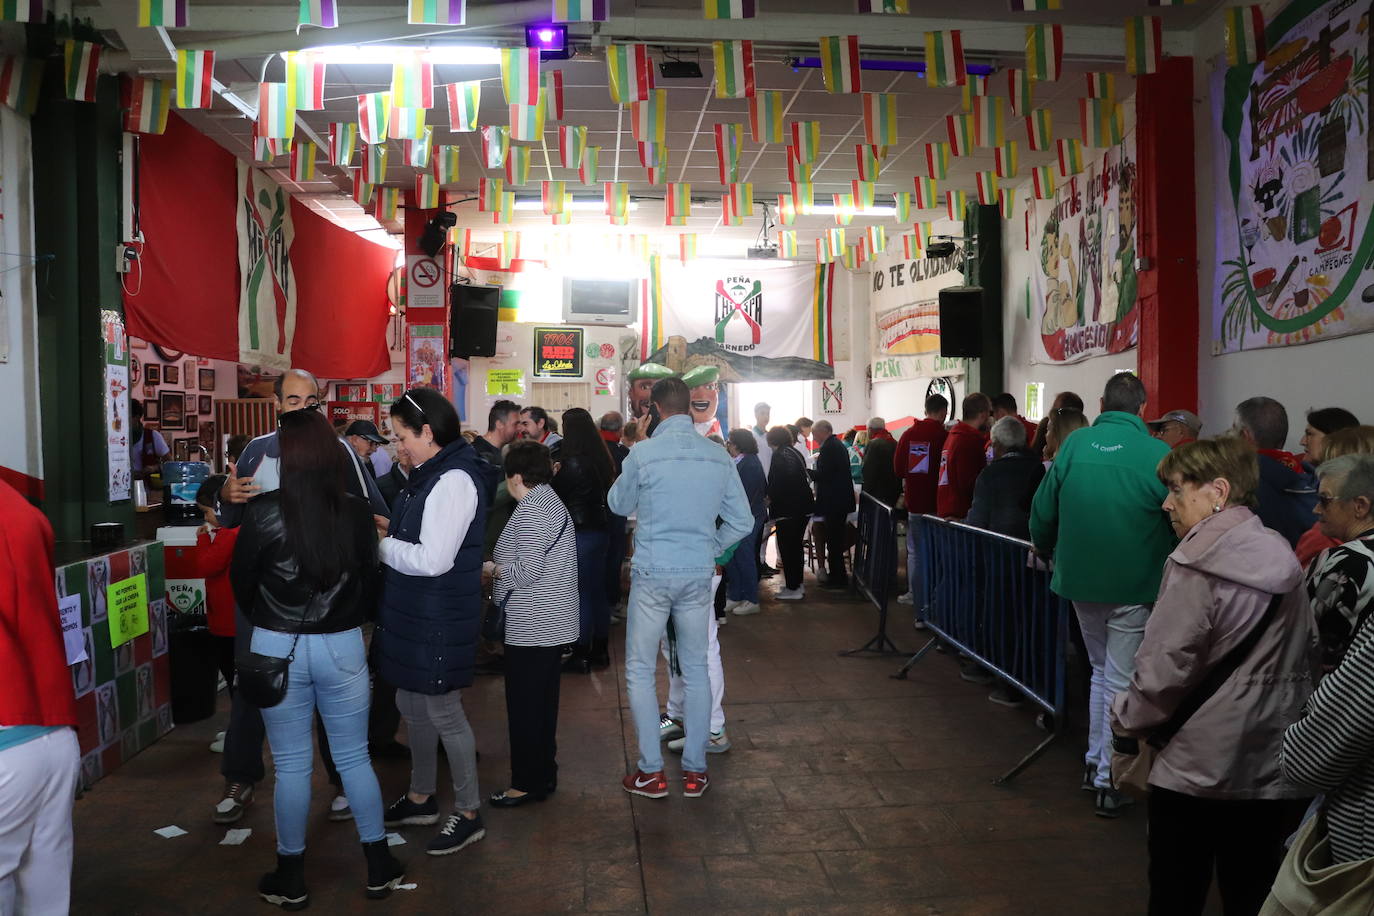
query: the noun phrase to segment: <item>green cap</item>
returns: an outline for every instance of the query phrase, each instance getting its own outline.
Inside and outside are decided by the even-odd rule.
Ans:
[[[650,362],[646,362],[641,364],[629,373],[627,377],[630,381],[641,379],[659,379],[672,377],[677,374],[667,367],[662,365]]]
[[[712,365],[699,365],[689,370],[682,375],[682,380],[689,389],[717,381],[721,375],[719,367]]]

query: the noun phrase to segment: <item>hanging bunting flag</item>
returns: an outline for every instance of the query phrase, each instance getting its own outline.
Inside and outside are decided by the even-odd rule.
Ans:
[[[132,77],[128,84],[129,98],[124,120],[124,131],[148,134],[161,134],[165,131],[171,102],[172,86],[165,81],[142,77]]]
[[[898,140],[897,119],[897,95],[893,93],[864,93],[863,98],[863,109],[865,140],[868,144],[883,145],[895,144]]]
[[[998,182],[995,173],[991,171],[977,171],[975,175],[978,198],[980,205],[992,205],[997,203]]]
[[[176,104],[178,108],[189,109],[211,108],[213,97],[214,52],[210,50],[199,51],[193,50],[178,50],[176,54]]]
[[[868,255],[873,256],[884,252],[886,247],[886,228],[880,224],[867,227],[865,239],[866,243],[865,250]]]
[[[607,216],[624,216],[628,213],[629,201],[628,182],[604,182],[604,190],[605,212]]]
[[[1033,108],[1033,81],[1029,79],[1026,71],[1022,69],[1008,69],[1007,76],[1010,105],[1013,115],[1024,117],[1028,115]]]
[[[803,122],[792,122],[790,126],[791,140],[790,148],[797,160],[811,165],[818,158],[820,141],[820,121],[805,121]]]
[[[753,42],[748,40],[714,41],[712,47],[715,83],[715,97],[720,98],[749,98],[755,95],[755,79]]]
[[[851,197],[855,207],[859,210],[866,211],[873,208],[876,195],[876,187],[873,181],[851,180]]]
[[[1005,142],[1004,127],[1003,98],[998,97],[979,97],[974,99],[974,110],[973,115],[975,130],[976,145],[984,148],[994,148]]]
[[[733,211],[731,199],[729,195],[722,196],[722,225],[729,227],[736,227],[742,225],[742,217],[738,213]]]
[[[36,110],[44,66],[44,60],[18,57],[5,57],[0,63],[0,102],[19,113],[31,116]]]
[[[541,182],[541,198],[544,215],[552,215],[564,212],[567,195],[566,182],[546,180]]]
[[[44,21],[46,16],[46,0],[0,0],[0,21],[31,22],[40,23]]]
[[[487,212],[499,209],[501,196],[504,192],[504,181],[500,179],[479,178],[478,205],[479,212]]]
[[[1115,74],[1110,72],[1090,72],[1085,74],[1087,98],[1115,100]]]
[[[353,199],[360,206],[366,208],[371,202],[375,195],[375,186],[361,181],[361,169],[352,169]]]
[[[188,0],[138,0],[138,27],[186,28],[188,24]],[[21,0],[19,5],[29,5]],[[11,6],[9,2],[4,6]],[[1,18],[11,18],[7,16]]]
[[[912,206],[912,192],[894,192],[893,196],[894,200],[894,216],[897,222],[902,223],[907,223],[910,219],[910,214]]]
[[[637,142],[664,145],[666,138],[666,130],[667,110],[666,106],[667,92],[663,89],[655,89],[650,91],[647,99],[630,103],[632,134]]]
[[[88,102],[94,102],[96,97],[97,80],[101,51],[101,46],[91,42],[69,40],[64,41],[64,67],[66,95],[69,100]]]
[[[847,249],[845,237],[845,229],[832,227],[825,230],[825,245],[828,255],[828,261],[840,256]]]
[[[569,225],[572,221],[572,208],[571,210],[572,199],[571,195],[567,195],[563,203],[563,208],[560,212],[549,214],[551,225],[558,226]]]
[[[467,227],[452,226],[448,231],[448,242],[453,248],[461,261],[465,261],[472,255],[474,230]]]
[[[1125,43],[1126,47],[1125,60],[1128,74],[1133,75],[1153,74],[1158,70],[1162,60],[1162,20],[1158,17],[1143,16],[1127,18],[1125,28]]]
[[[1019,161],[1018,146],[1016,141],[1010,141],[997,147],[995,151],[995,170],[998,178],[1015,178],[1019,170]]]
[[[829,245],[827,240],[823,238],[818,238],[815,240],[816,258],[816,264],[828,264],[833,260],[830,251]]]
[[[879,177],[881,166],[880,148],[870,144],[859,144],[855,146],[857,171],[859,179],[865,181],[875,181]]]
[[[947,178],[951,147],[951,143],[926,143],[924,147],[924,152],[927,177],[942,180]]]
[[[918,236],[912,233],[905,233],[902,235],[903,251],[903,256],[905,260],[916,260],[921,253],[921,248]]]
[[[933,209],[939,205],[939,197],[938,184],[935,179],[918,177],[914,179],[915,185],[915,205],[918,210]]]
[[[419,139],[407,139],[400,141],[403,155],[408,165],[414,168],[426,170],[430,168],[433,150],[433,130],[432,126],[426,126]]]
[[[597,183],[599,158],[601,147],[587,146],[584,151],[578,168],[580,181],[587,186]]]
[[[1042,81],[1054,81],[1059,79],[1062,66],[1063,50],[1063,26],[1055,24],[1039,24],[1026,27],[1026,69],[1031,80]]]
[[[440,202],[440,187],[431,174],[425,173],[416,175],[414,194],[415,206],[422,210],[429,210],[438,209]]]
[[[781,91],[758,91],[748,102],[751,137],[754,143],[784,143],[784,129],[783,116],[784,104]]]
[[[854,202],[851,194],[843,193],[834,193],[832,197],[835,223],[841,226],[847,226],[851,224],[855,214]]]
[[[670,221],[667,225],[677,225],[671,220],[680,219],[685,219],[691,215],[691,186],[689,182],[666,183],[665,206],[666,217]]]
[[[733,183],[726,186],[726,195],[730,202],[733,212],[742,217],[754,216],[754,205],[752,187],[752,183]]]
[[[544,94],[541,90],[538,104],[533,105],[515,104],[509,105],[510,140],[514,142],[542,142],[544,134],[546,113],[546,103]]]
[[[786,259],[796,259],[798,250],[797,236],[795,230],[781,230],[777,232],[778,246],[778,251],[779,257]]]
[[[925,60],[927,85],[933,87],[962,86],[966,80],[966,70],[960,30],[947,31],[929,31],[925,33]]]
[[[450,126],[450,132],[470,132],[476,130],[481,93],[481,82],[476,80],[446,85]]]
[[[420,24],[461,25],[465,24],[465,12],[466,0],[408,0],[408,24]]]
[[[861,93],[861,78],[859,40],[857,34],[847,36],[830,36],[820,39],[820,52],[822,73],[826,90],[831,93]]]
[[[315,111],[324,109],[325,63],[322,56],[313,52],[287,52],[285,66],[287,91],[294,109],[302,111]]]
[[[904,14],[909,13],[909,0],[857,0],[857,12],[861,14]]]
[[[586,146],[587,128],[583,126],[562,125],[558,126],[558,147],[561,167],[570,169],[579,168]]]
[[[718,165],[718,177],[721,184],[730,184],[738,181],[739,154],[743,136],[743,125],[735,123],[731,124],[719,123],[714,125],[714,136]]]
[[[300,27],[308,25],[323,28],[334,28],[338,27],[337,6],[337,0],[299,0],[298,31]]]
[[[639,161],[643,168],[661,168],[667,165],[668,160],[667,149],[665,145],[642,141],[636,143]]]
[[[812,179],[811,165],[797,158],[793,147],[789,146],[787,157],[788,179],[790,183],[810,183]]]
[[[1264,32],[1265,24],[1261,5],[1255,5],[1229,8],[1225,10],[1225,42],[1228,65],[1232,67],[1257,63],[1265,59],[1266,49]]]
[[[502,232],[502,239],[498,246],[498,252],[497,256],[499,268],[503,270],[509,269],[513,260],[520,256],[520,249],[522,240],[521,235],[518,231],[506,230]]]
[[[989,95],[990,87],[990,78],[986,76],[967,75],[962,88],[962,107],[964,112],[973,112],[973,98]]]
[[[389,147],[384,143],[370,144],[364,146],[361,163],[360,178],[364,183],[379,185],[385,182],[389,156]]]
[[[738,19],[755,18],[757,11],[757,6],[755,0],[702,0],[704,18],[709,20],[722,19]]]
[[[1061,9],[1061,0],[1009,0],[1009,8],[1013,12],[1048,11]]]
[[[564,116],[564,93],[563,72],[559,70],[552,70],[543,73],[542,79],[543,97],[548,117],[555,121],[561,121]]]
[[[609,225],[620,226],[628,225],[629,219],[628,213],[620,216],[612,215],[607,217]]]
[[[551,19],[555,22],[602,22],[608,19],[608,0],[553,0],[553,6]]]
[[[1010,220],[1014,215],[1015,188],[1002,187],[999,191],[999,200],[1001,216],[1004,220]]]
[[[488,169],[498,169],[504,167],[508,157],[510,146],[508,128],[503,126],[487,126],[480,129],[482,157]]]
[[[531,160],[531,148],[526,146],[510,146],[505,164],[505,180],[508,185],[519,186],[528,182]]]
[[[425,109],[433,107],[433,65],[425,53],[417,51],[410,51],[399,54],[392,68],[392,77],[390,86],[391,104],[396,108]]]
[[[397,220],[399,207],[401,189],[396,187],[378,187],[375,200],[375,218],[381,222],[393,222]]]
[[[419,139],[425,130],[426,110],[421,108],[408,108],[392,107],[390,110],[387,131],[387,137],[393,139]]]
[[[372,144],[384,142],[387,137],[388,119],[391,107],[389,93],[378,92],[358,96],[359,119],[358,120],[360,136],[364,143]]]
[[[973,115],[946,115],[947,128],[950,150],[954,156],[965,156],[971,154],[974,146],[975,130]]]
[[[605,48],[611,98],[618,106],[647,99],[652,83],[652,64],[646,44],[610,44]]]
[[[964,221],[967,209],[967,192],[962,190],[946,191],[947,213],[949,220]]]
[[[1084,146],[1101,148],[1112,146],[1121,142],[1124,129],[1123,116],[1119,105],[1111,100],[1079,99],[1080,117],[1080,134]]]
[[[259,106],[256,130],[259,136],[271,139],[282,138],[289,139],[294,136],[295,118],[287,85],[283,83],[260,83],[259,88]]]
[[[351,122],[334,122],[329,125],[329,161],[331,165],[346,168],[350,166],[356,149],[359,137],[359,131],[358,124]]]
[[[796,213],[800,215],[806,215],[811,213],[814,206],[814,185],[809,182],[791,182],[791,195]]]
[[[459,181],[460,169],[460,147],[453,145],[438,146],[433,152],[432,163],[433,174],[437,183],[441,185],[453,184]]]
[[[270,164],[279,156],[289,154],[292,146],[292,140],[284,138],[269,138],[261,137],[254,134],[254,161],[261,164]]]
[[[506,104],[518,104],[533,105],[537,104],[540,85],[539,70],[540,51],[536,48],[501,48],[500,53],[501,79]]]
[[[791,193],[779,193],[776,211],[779,224],[785,226],[795,225],[797,208]]]
[[[1060,177],[1067,178],[1082,171],[1083,166],[1082,151],[1082,144],[1079,139],[1073,138],[1071,139],[1058,139],[1057,144],[1058,165]]]
[[[1052,121],[1052,113],[1050,109],[1035,109],[1025,118],[1029,148],[1033,151],[1044,151],[1049,149],[1053,140]]]
[[[493,211],[493,224],[510,224],[513,220],[515,197],[514,191],[502,191],[498,196],[497,205]]]
[[[679,253],[679,261],[685,265],[689,261],[695,259],[697,255],[697,246],[698,242],[696,233],[682,233],[678,235]],[[652,262],[656,261],[656,257],[650,261]]]

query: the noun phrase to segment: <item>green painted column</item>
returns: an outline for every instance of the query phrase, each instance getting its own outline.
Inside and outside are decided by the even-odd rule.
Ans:
[[[969,360],[967,392],[981,391],[991,397],[1005,390],[1005,354],[1002,319],[1003,307],[1002,224],[999,207],[975,204],[970,204],[966,211],[964,237],[977,239],[977,244],[965,243],[970,254],[965,260],[965,284],[983,288],[981,331],[981,358]]]

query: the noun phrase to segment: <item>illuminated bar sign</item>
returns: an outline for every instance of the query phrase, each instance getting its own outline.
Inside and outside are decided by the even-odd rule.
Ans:
[[[583,358],[584,328],[547,328],[535,327],[534,331],[535,349],[535,359],[534,376],[543,377],[581,378],[583,374]]]

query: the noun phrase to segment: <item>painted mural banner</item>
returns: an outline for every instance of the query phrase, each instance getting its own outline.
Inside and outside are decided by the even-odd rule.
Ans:
[[[871,270],[870,302],[875,324],[873,342],[875,359],[890,355],[915,355],[939,352],[939,289],[963,284],[963,254],[961,250],[946,258],[903,260],[888,264],[879,263]]]
[[[1259,64],[1229,68],[1214,75],[1214,96],[1217,100],[1219,175],[1224,176],[1217,205],[1213,354],[1297,344],[1374,329],[1374,229],[1368,205],[1374,200],[1373,95],[1370,91],[1370,59],[1374,42],[1367,4],[1297,0],[1273,19],[1266,30],[1267,58]]]
[[[289,195],[264,172],[238,161],[237,227],[239,272],[239,338],[240,362],[283,371],[291,366],[291,347],[297,316],[297,293],[290,253],[294,238]]]
[[[1080,173],[1065,180],[1051,199],[1033,201],[1029,215],[1030,250],[1040,253],[1031,273],[1031,286],[1045,362],[1072,363],[1099,355],[1120,353],[1137,345],[1139,325],[1136,266],[1137,249],[1136,162],[1133,129],[1120,145],[1104,149]]]

